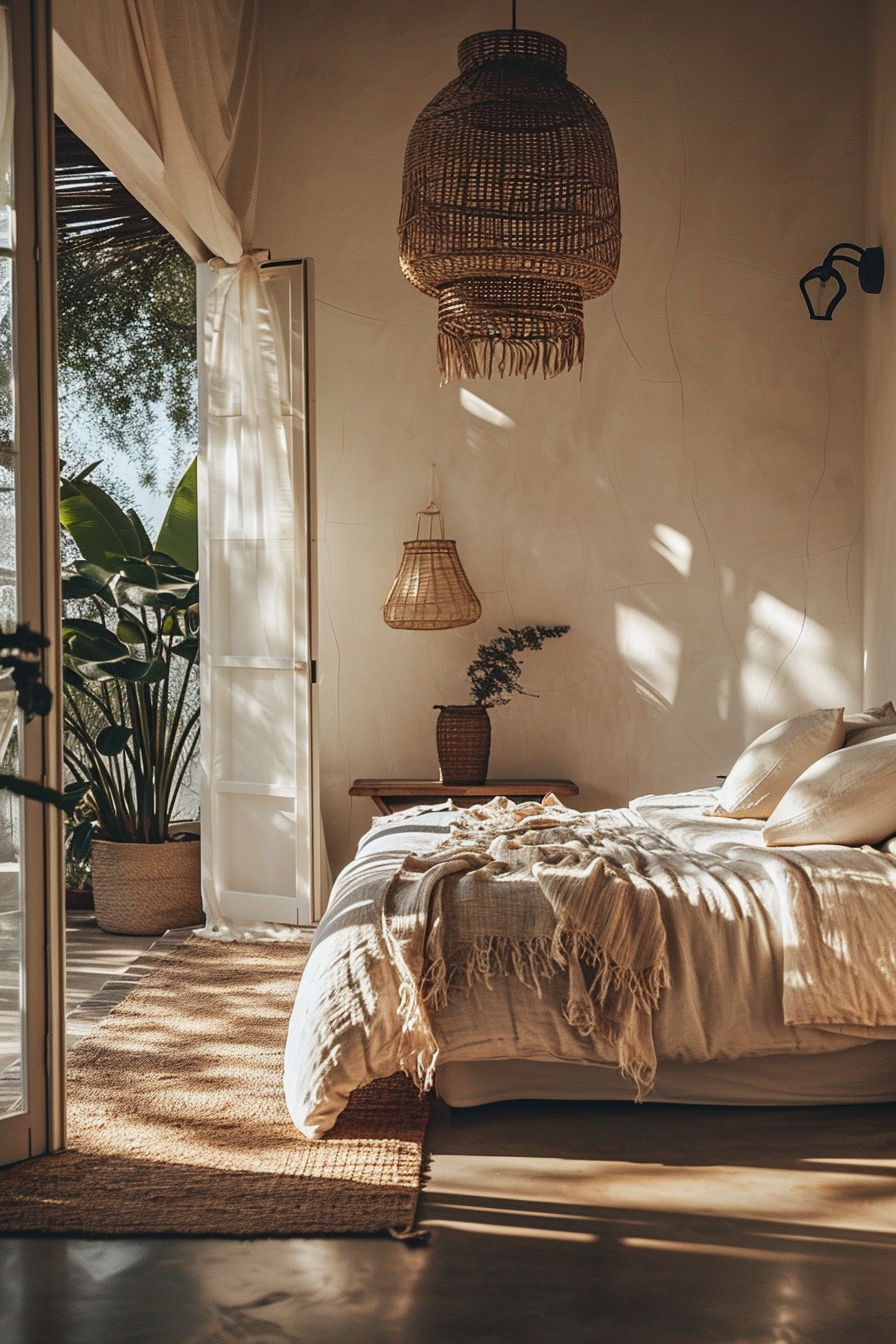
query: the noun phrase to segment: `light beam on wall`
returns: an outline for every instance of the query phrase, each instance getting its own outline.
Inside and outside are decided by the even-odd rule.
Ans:
[[[678,688],[681,652],[681,642],[676,634],[642,611],[624,604],[616,603],[616,643],[619,654],[635,674],[645,681],[670,707],[674,702]]]
[[[515,428],[515,423],[512,419],[490,404],[463,387],[460,391],[460,403],[462,408],[474,416],[484,421],[500,428],[509,429]]]
[[[654,528],[654,534],[650,541],[651,547],[667,561],[682,577],[689,577],[692,562],[693,546],[689,538],[675,529],[664,524],[657,524]]]

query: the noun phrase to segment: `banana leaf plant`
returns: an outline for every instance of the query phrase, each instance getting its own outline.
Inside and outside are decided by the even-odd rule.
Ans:
[[[198,744],[199,716],[192,676],[199,649],[198,537],[196,495],[195,458],[176,489],[154,545],[135,510],[121,508],[107,492],[88,478],[98,463],[76,475],[62,478],[60,513],[62,523],[81,555],[63,571],[63,595],[66,605],[62,628],[65,705],[65,761],[74,783],[87,786],[70,831],[71,855],[76,861],[86,858],[93,837],[119,842],[156,844],[166,842],[179,795]]]

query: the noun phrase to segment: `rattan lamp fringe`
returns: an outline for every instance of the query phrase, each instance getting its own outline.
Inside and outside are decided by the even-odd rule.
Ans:
[[[620,213],[616,156],[608,124],[593,99],[566,79],[566,46],[540,32],[513,29],[479,33],[465,39],[457,50],[461,75],[440,92],[419,115],[407,142],[399,232],[401,269],[412,284],[439,301],[438,358],[442,380],[540,373],[547,377],[582,364],[584,347],[583,300],[607,293],[618,274],[620,240]]]
[[[445,538],[443,513],[432,501],[426,509],[417,513],[417,539],[405,542],[400,568],[383,608],[386,624],[397,629],[432,630],[455,628],[474,623],[481,616],[481,605],[468,580],[457,552],[456,542]],[[421,538],[421,521],[428,519],[429,537]],[[439,524],[440,538],[432,537],[436,518]]]

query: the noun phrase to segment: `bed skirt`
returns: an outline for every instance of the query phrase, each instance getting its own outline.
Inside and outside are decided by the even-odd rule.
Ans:
[[[704,1063],[660,1062],[655,1083],[645,1102],[702,1105],[775,1106],[817,1106],[896,1102],[896,1041],[879,1041],[826,1054],[777,1055]],[[464,1108],[508,1100],[535,1099],[587,1101],[634,1101],[635,1086],[614,1068],[582,1064],[505,1059],[477,1061],[449,1061],[437,1067],[435,1084],[438,1095],[452,1107]]]

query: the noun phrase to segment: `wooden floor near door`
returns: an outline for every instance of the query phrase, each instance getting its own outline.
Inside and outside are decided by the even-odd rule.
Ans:
[[[66,952],[67,974],[66,1010],[67,1020],[67,1046],[69,1050],[92,1029],[172,948],[185,941],[192,929],[170,931],[160,938],[117,935],[108,933],[99,928],[93,912],[70,912],[67,916],[67,941]]]

